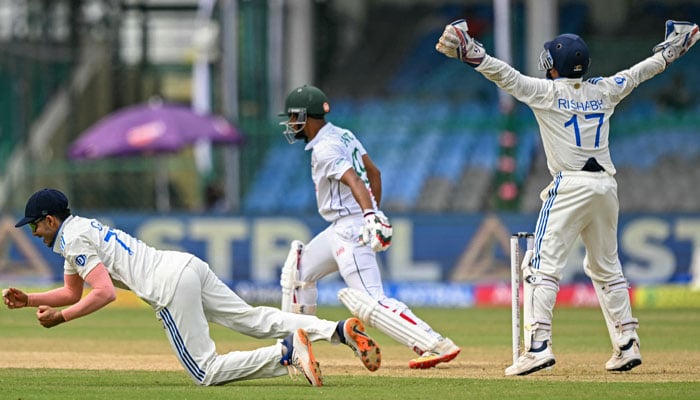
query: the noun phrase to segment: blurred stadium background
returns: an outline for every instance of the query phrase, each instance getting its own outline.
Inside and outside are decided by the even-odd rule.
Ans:
[[[495,55],[495,2],[508,9],[512,64],[524,73],[539,75],[535,61],[544,40],[562,32],[576,32],[586,39],[593,60],[588,76],[610,75],[650,55],[652,46],[662,40],[665,19],[700,21],[700,1],[682,0],[495,0],[254,0],[0,0],[0,212],[13,218],[22,214],[26,198],[39,187],[59,187],[70,196],[72,209],[83,215],[102,216],[163,246],[189,250],[209,260],[220,275],[230,281],[268,283],[273,297],[275,276],[291,239],[307,239],[324,225],[315,211],[314,191],[308,172],[308,154],[283,140],[277,115],[288,90],[308,82],[325,90],[332,104],[328,119],[357,133],[382,171],[384,184],[383,209],[396,220],[398,248],[382,256],[388,282],[417,281],[447,285],[457,282],[507,283],[507,237],[511,231],[532,230],[540,206],[539,191],[550,182],[533,115],[521,104],[504,114],[496,87],[474,71],[437,53],[433,47],[445,24],[457,18],[468,18],[471,32]],[[618,108],[611,127],[611,151],[617,167],[621,210],[621,257],[632,284],[691,283],[694,265],[700,270],[700,105],[698,101],[700,50],[694,49],[663,74],[644,84]],[[113,111],[156,98],[186,104],[224,116],[246,135],[242,146],[198,146],[170,154],[82,161],[68,159],[68,147],[89,127]],[[0,228],[0,280],[37,274],[51,281],[61,279],[61,268],[44,249],[36,249],[46,261],[33,259],[28,232],[16,233],[7,218]],[[570,282],[580,281],[580,254],[572,256]],[[229,235],[223,244],[201,232],[208,230]],[[470,285],[469,298],[479,297]],[[158,200],[166,190],[167,203]]]

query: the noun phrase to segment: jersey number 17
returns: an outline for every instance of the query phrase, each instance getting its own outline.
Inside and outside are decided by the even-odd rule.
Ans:
[[[597,148],[599,147],[600,134],[601,128],[603,124],[605,115],[602,113],[591,113],[584,115],[585,120],[597,119],[598,121],[596,132],[594,147]],[[569,126],[573,126],[575,137],[577,147],[581,147],[581,136],[578,119],[578,115],[574,114],[564,125],[565,128],[568,128]]]

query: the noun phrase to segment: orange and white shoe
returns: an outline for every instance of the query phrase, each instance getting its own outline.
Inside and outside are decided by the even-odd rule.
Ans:
[[[365,331],[364,324],[357,318],[353,317],[342,321],[343,342],[352,349],[368,370],[373,372],[379,369],[381,365],[381,351],[376,341],[369,336]]]
[[[448,338],[442,338],[433,349],[426,351],[418,357],[409,361],[409,368],[414,369],[426,369],[434,367],[439,364],[449,362],[458,356],[461,351],[461,349],[457,346]]]
[[[311,385],[319,387],[323,385],[323,380],[320,365],[314,358],[312,350],[311,343],[305,330],[299,328],[294,334],[289,336],[282,341],[282,345],[287,349],[280,361],[282,365],[289,367],[291,376],[293,377],[292,372],[302,373]]]

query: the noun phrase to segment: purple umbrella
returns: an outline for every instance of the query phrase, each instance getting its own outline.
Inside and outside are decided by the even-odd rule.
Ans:
[[[124,108],[105,117],[87,130],[71,145],[68,154],[71,159],[97,159],[114,156],[125,156],[164,153],[178,151],[201,140],[209,141],[214,143],[241,144],[244,136],[224,118],[210,115],[202,115],[185,106],[163,103],[148,103]]]

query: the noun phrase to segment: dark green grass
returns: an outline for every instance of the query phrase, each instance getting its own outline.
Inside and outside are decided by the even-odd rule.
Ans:
[[[629,374],[608,374],[599,371],[610,353],[610,345],[599,309],[558,308],[555,312],[554,336],[557,359],[556,374],[546,372],[525,377],[503,378],[502,371],[510,360],[510,309],[415,309],[417,313],[464,348],[460,357],[443,370],[431,370],[429,374],[404,373],[407,368],[394,368],[399,374],[372,375],[364,371],[354,373],[325,373],[325,387],[312,389],[302,378],[295,381],[286,376],[272,379],[238,382],[216,387],[196,387],[183,371],[114,371],[110,370],[13,368],[6,356],[25,352],[67,352],[78,355],[90,352],[170,356],[170,350],[159,322],[149,309],[120,309],[111,307],[96,314],[50,329],[44,329],[36,323],[33,310],[0,310],[0,356],[6,368],[0,368],[0,399],[230,399],[235,398],[256,399],[505,399],[700,399],[700,340],[700,311],[692,309],[634,311],[641,323],[640,330],[645,365]],[[214,325],[211,330],[220,352],[268,345],[273,342],[254,340]],[[385,365],[410,359],[411,353],[375,330],[369,330],[385,349]],[[340,308],[323,308],[318,316],[333,320],[347,317],[347,312]],[[576,369],[576,357],[595,353],[593,366]],[[331,345],[323,343],[318,346],[322,365]],[[495,361],[483,367],[484,373],[475,373],[483,356]],[[342,357],[353,357],[343,348]]]
[[[265,380],[249,381],[215,387],[196,387],[179,372],[122,372],[75,370],[32,369],[0,370],[0,382],[3,399],[123,399],[127,400],[140,399],[251,399],[353,399],[586,399],[697,399],[700,394],[700,388],[697,383],[637,383],[545,382],[533,380],[502,379],[418,378],[332,376],[328,384],[321,388],[308,387],[285,377]]]

